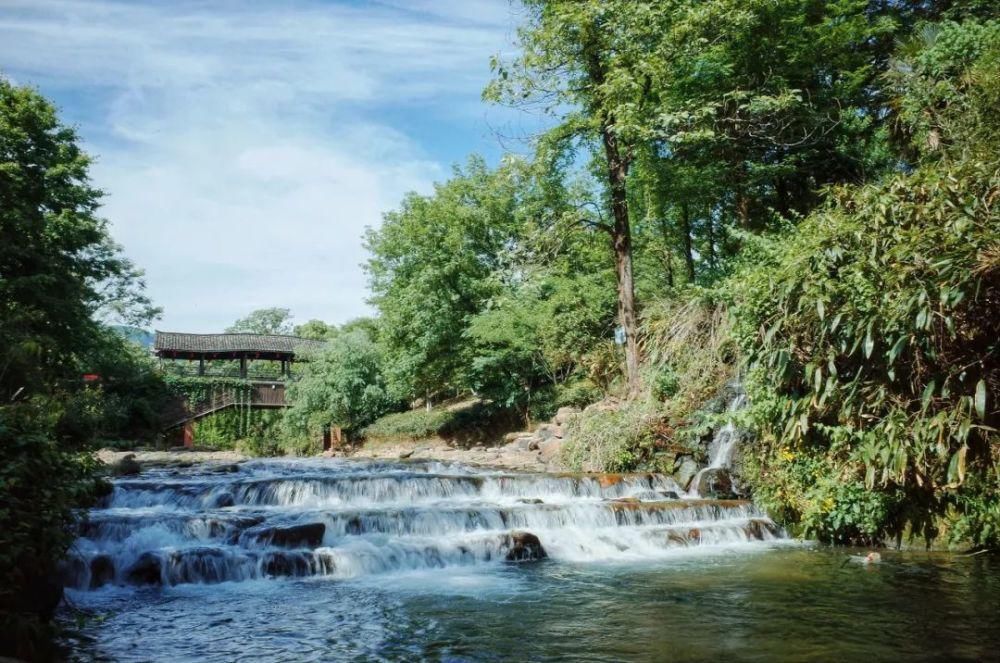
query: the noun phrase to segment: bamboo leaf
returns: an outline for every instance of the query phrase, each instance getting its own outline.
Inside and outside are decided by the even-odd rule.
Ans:
[[[981,379],[977,384],[975,395],[975,409],[978,416],[982,421],[986,416],[986,385],[985,380]]]

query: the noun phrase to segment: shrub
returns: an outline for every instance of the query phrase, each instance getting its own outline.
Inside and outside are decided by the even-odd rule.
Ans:
[[[562,461],[571,469],[578,471],[597,471],[622,472],[634,470],[644,461],[651,457],[655,441],[654,430],[661,417],[656,404],[649,401],[639,400],[624,403],[616,407],[596,407],[573,417],[567,425],[566,440],[562,452]]]
[[[97,492],[96,461],[88,454],[73,452],[60,447],[53,439],[46,423],[51,403],[0,407],[0,455],[5,460],[0,465],[0,561],[0,655],[11,655],[28,660],[46,660],[53,655],[49,648],[50,629],[48,622],[63,592],[57,565],[74,538],[81,507],[88,506]]]
[[[936,514],[941,522],[955,511],[963,531],[984,546],[998,543],[995,503],[1000,449],[996,432],[1000,422],[1000,243],[1000,168],[994,83],[1000,76],[1000,26],[944,24],[900,72],[903,118],[933,119],[930,126],[918,125],[913,134],[928,142],[915,169],[873,185],[836,189],[829,206],[805,219],[793,235],[775,242],[769,259],[744,269],[733,278],[735,333],[752,365],[747,387],[754,401],[753,416],[759,430],[755,484],[812,533],[828,540],[883,540],[912,525],[933,536],[936,524],[914,521],[914,514]],[[913,100],[933,106],[926,115],[913,112]],[[814,474],[817,457],[825,463]]]

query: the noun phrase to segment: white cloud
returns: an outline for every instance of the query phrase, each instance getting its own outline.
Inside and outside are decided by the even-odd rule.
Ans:
[[[447,123],[461,122],[487,132],[483,108],[475,102],[488,76],[488,56],[509,45],[511,10],[507,0],[352,4],[311,2],[269,3],[116,2],[109,0],[7,0],[0,8],[0,68],[59,100],[68,114],[78,119],[89,149],[98,156],[92,177],[109,194],[104,211],[130,256],[147,271],[150,294],[167,310],[160,327],[211,332],[259,306],[289,306],[300,321],[315,317],[338,322],[365,313],[361,237],[365,225],[378,225],[382,212],[395,206],[405,190],[424,190],[447,173],[447,163],[440,164],[431,141],[448,133]],[[408,135],[383,118],[410,108],[427,116],[421,126],[440,126],[432,136]]]

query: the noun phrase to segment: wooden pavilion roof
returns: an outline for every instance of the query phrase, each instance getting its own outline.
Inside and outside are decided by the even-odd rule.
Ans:
[[[287,335],[271,335],[246,333],[198,334],[171,332],[165,332],[156,330],[153,349],[158,356],[172,358],[194,358],[198,357],[215,358],[237,358],[241,356],[267,358],[292,359],[296,353],[317,349],[325,346],[324,342]]]

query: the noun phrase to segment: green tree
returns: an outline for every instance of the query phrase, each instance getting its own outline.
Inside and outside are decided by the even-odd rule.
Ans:
[[[3,461],[0,494],[0,654],[40,661],[54,656],[44,642],[50,631],[46,624],[62,595],[56,567],[71,541],[80,511],[94,495],[93,460],[76,450],[94,434],[91,426],[76,430],[67,425],[78,405],[84,422],[106,411],[106,403],[97,392],[81,392],[80,371],[90,365],[88,358],[104,352],[111,333],[99,319],[114,317],[127,324],[144,324],[157,312],[143,292],[141,273],[123,256],[108,234],[107,223],[97,215],[102,193],[88,180],[90,158],[79,147],[76,132],[60,123],[54,107],[35,91],[0,79],[0,457]]]
[[[33,89],[15,86],[0,77],[0,402],[8,402],[15,396],[43,391],[52,380],[63,376],[74,365],[74,355],[98,337],[98,315],[113,316],[128,324],[144,324],[158,313],[143,292],[142,274],[122,254],[108,233],[107,222],[97,215],[102,193],[90,183],[88,171],[92,159],[80,149],[75,131],[59,122],[55,108]]]
[[[537,104],[557,114],[560,122],[542,141],[542,151],[557,155],[583,147],[596,159],[606,188],[606,201],[598,206],[597,218],[586,218],[586,225],[606,231],[610,237],[616,270],[619,321],[624,333],[626,377],[629,395],[637,395],[640,384],[631,220],[629,215],[628,180],[638,138],[632,127],[625,123],[618,109],[627,105],[645,109],[643,80],[636,70],[640,62],[629,57],[643,50],[628,42],[640,42],[650,34],[640,28],[642,16],[648,13],[643,4],[615,0],[527,0],[528,21],[518,29],[521,56],[505,64],[494,58],[495,79],[483,94],[488,99],[521,105]],[[608,220],[600,208],[609,209]]]
[[[1000,424],[1000,320],[995,311],[1000,292],[1000,215],[992,202],[1000,189],[1000,100],[995,83],[1000,77],[1000,23],[942,23],[922,31],[916,42],[904,48],[890,80],[899,95],[896,102],[916,168],[865,186],[836,189],[828,206],[807,218],[793,233],[758,256],[762,264],[740,271],[735,278],[737,332],[753,367],[751,389],[761,435],[753,462],[758,493],[770,506],[823,539],[881,541],[912,524],[916,533],[935,536],[942,521],[933,519],[954,510],[951,535],[993,546],[1000,537],[996,432]]]
[[[312,319],[301,325],[296,326],[293,331],[294,335],[303,338],[314,340],[328,340],[336,334],[337,330],[334,325],[330,325],[318,319]]]
[[[500,267],[504,249],[517,240],[521,221],[517,217],[517,199],[524,180],[523,165],[513,161],[492,172],[480,158],[471,158],[465,170],[457,170],[450,181],[436,186],[433,196],[407,195],[399,210],[386,214],[381,227],[367,231],[366,246],[372,255],[366,266],[372,292],[371,302],[379,310],[379,341],[386,348],[388,377],[394,394],[400,399],[431,398],[440,393],[467,389],[465,374],[471,358],[464,334],[470,320],[499,289],[499,283],[491,278]]]
[[[352,436],[398,403],[389,394],[384,375],[383,355],[379,347],[361,329],[340,333],[322,350],[314,354],[303,365],[300,376],[288,387],[288,396],[291,407],[285,412],[284,425],[293,438],[318,440],[324,427],[330,425],[339,426]]]
[[[264,334],[287,335],[292,333],[293,329],[291,322],[292,316],[288,308],[275,308],[256,309],[245,317],[238,320],[226,329],[226,333],[245,333]]]
[[[474,350],[469,379],[476,392],[502,406],[517,409],[529,424],[532,416],[543,417],[551,416],[558,390],[575,377],[580,377],[588,354],[600,340],[610,338],[612,333],[614,304],[613,276],[605,272],[565,275],[543,271],[533,275],[493,300],[487,308],[472,319],[468,331]]]

